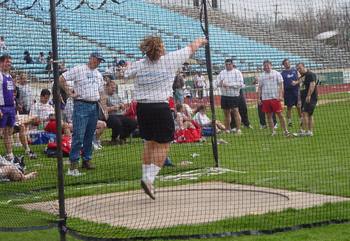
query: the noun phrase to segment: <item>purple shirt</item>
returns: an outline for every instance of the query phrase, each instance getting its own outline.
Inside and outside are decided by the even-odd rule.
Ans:
[[[3,82],[2,87],[4,102],[4,106],[8,106],[10,107],[14,106],[14,93],[15,85],[13,80],[11,76],[10,75],[6,76],[7,75],[2,74],[3,78]]]

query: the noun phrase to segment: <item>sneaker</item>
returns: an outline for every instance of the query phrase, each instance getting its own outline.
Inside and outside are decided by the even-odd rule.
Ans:
[[[277,129],[278,128],[278,124],[277,122],[274,126],[274,129]]]
[[[250,129],[254,129],[252,125],[247,125],[249,126],[244,125],[245,128]]]
[[[306,136],[306,132],[302,130],[301,130],[297,133],[293,133],[293,136],[298,137],[305,137]]]
[[[97,147],[100,149],[102,149],[101,140],[99,140],[95,143],[97,143]]]
[[[266,129],[268,127],[265,125],[260,125],[260,129]]]
[[[82,164],[82,169],[91,170],[95,169],[95,167],[92,163],[91,165],[91,161],[83,161]]]
[[[284,134],[285,137],[291,137],[292,136],[290,132],[289,131],[285,131]]]
[[[275,132],[274,130],[271,135],[272,136],[276,136],[277,134],[276,130]]]
[[[35,153],[31,150],[28,152],[25,153],[29,156],[30,159],[37,159],[37,154]]]
[[[230,132],[234,133],[238,130],[236,128],[232,128]]]
[[[12,144],[14,145],[12,146],[17,147],[22,147],[22,144],[18,142],[16,142]]]
[[[93,142],[92,145],[93,145],[93,149],[96,151],[101,149],[98,144],[97,142]]]
[[[239,136],[242,135],[242,132],[239,128],[235,133],[235,135]]]
[[[144,191],[151,199],[155,200],[154,191],[154,187],[152,183],[150,182],[148,182],[141,180],[141,186]]]
[[[68,168],[67,175],[68,176],[72,176],[76,177],[84,175],[82,174],[84,173],[80,173],[78,169],[71,169],[73,170],[69,169]]]
[[[306,133],[305,131],[305,136],[309,136],[312,137],[313,136],[313,132],[311,131],[307,131]]]

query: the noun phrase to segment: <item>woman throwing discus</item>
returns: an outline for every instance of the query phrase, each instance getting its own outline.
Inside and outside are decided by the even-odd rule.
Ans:
[[[207,43],[207,40],[203,38],[198,38],[186,47],[173,52],[166,53],[162,39],[157,36],[148,36],[143,39],[140,45],[140,49],[145,56],[142,60],[130,64],[124,74],[124,78],[135,78],[135,98],[137,101],[137,116],[141,137],[145,140],[142,158],[143,160],[141,186],[147,195],[155,200],[154,189],[154,182],[155,178],[161,169],[169,151],[170,143],[173,140],[175,127],[171,111],[168,105],[168,99],[172,94],[172,84],[177,71],[199,48]]]

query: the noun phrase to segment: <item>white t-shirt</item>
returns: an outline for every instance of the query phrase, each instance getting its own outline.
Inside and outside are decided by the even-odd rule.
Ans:
[[[202,114],[201,112],[197,112],[193,118],[193,120],[199,124],[199,125],[203,127],[204,126],[210,126],[212,122],[206,114]]]
[[[98,101],[100,98],[100,93],[104,91],[104,86],[103,77],[100,72],[96,69],[92,70],[86,65],[80,65],[73,68],[63,73],[63,77],[67,82],[71,81],[74,83],[73,87],[74,91],[77,95],[76,99],[80,99],[88,101]]]
[[[239,96],[240,89],[244,86],[244,82],[242,73],[239,70],[235,69],[228,71],[226,69],[221,71],[219,75],[217,77],[217,86],[221,88],[221,95],[223,96],[227,96],[234,97]]]
[[[261,94],[262,100],[277,99],[279,98],[279,89],[280,87],[283,83],[283,78],[281,74],[275,70],[271,70],[271,72],[269,73],[264,72],[259,76],[258,81],[259,86],[261,89]]]
[[[191,50],[189,47],[185,47],[185,48],[169,53],[161,57],[158,61],[152,62],[149,60],[147,58],[133,63],[131,67],[125,71],[124,76],[125,78],[129,78],[136,77],[135,86],[135,99],[139,102],[159,103],[163,102],[167,102],[168,97],[172,95],[172,85],[177,71],[182,65],[191,55]]]
[[[35,103],[31,108],[30,113],[31,116],[35,116],[39,118],[44,123],[48,121],[49,117],[50,114],[54,114],[54,110],[53,106],[48,103],[44,104],[39,101],[40,102]]]
[[[195,87],[205,87],[206,85],[204,76],[200,75],[202,76],[198,76],[198,75],[194,77],[195,85]]]

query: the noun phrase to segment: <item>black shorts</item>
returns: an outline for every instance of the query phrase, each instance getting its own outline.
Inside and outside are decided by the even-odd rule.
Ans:
[[[168,143],[174,140],[174,134],[175,130],[174,121],[171,111],[167,103],[137,103],[137,118],[139,126],[140,133],[140,137],[148,141],[154,141],[160,143]]]
[[[240,97],[238,96],[233,97],[229,96],[221,96],[221,108],[225,110],[229,109],[238,108],[239,106],[240,101]]]
[[[313,113],[317,103],[317,98],[315,99],[316,98],[311,98],[310,103],[306,103],[306,98],[301,98],[301,111],[304,112],[308,113],[310,116],[314,114]]]

